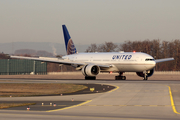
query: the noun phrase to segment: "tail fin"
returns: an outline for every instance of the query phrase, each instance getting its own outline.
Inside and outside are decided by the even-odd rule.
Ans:
[[[67,55],[78,53],[77,52],[76,48],[71,38],[67,29],[65,25],[62,25],[64,37],[66,49]]]

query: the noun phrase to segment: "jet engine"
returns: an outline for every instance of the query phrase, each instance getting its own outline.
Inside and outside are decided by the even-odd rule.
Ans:
[[[98,75],[100,71],[100,70],[99,66],[92,64],[88,64],[90,65],[85,65],[82,69],[82,74],[85,76],[91,76],[89,77],[93,76],[91,77]]]
[[[154,69],[150,69],[152,70],[148,70],[146,74],[147,74],[147,77],[149,77],[153,75],[154,71]],[[140,77],[144,77],[144,73],[142,72],[136,72],[136,74]]]

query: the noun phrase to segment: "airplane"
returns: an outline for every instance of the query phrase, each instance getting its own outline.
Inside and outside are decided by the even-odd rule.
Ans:
[[[76,68],[76,70],[81,70],[83,75],[85,76],[85,80],[95,80],[97,75],[101,72],[108,72],[110,73],[115,72],[120,74],[116,77],[115,75],[115,80],[126,80],[126,76],[122,76],[124,72],[136,72],[137,75],[144,78],[144,80],[148,80],[148,76],[149,77],[153,75],[156,64],[157,63],[174,60],[174,58],[154,59],[151,55],[141,52],[122,52],[124,51],[116,52],[108,52],[82,53],[78,53],[76,48],[65,25],[62,25],[63,32],[65,43],[67,55],[66,55],[61,58],[56,58],[52,59],[41,57],[32,57],[12,56],[9,57],[13,58],[24,59],[28,59],[46,62],[58,63],[61,64],[70,65]]]

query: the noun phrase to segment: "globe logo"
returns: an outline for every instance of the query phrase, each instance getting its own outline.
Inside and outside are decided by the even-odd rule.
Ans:
[[[74,54],[77,52],[74,44],[72,40],[73,39],[69,39],[67,47],[67,55]]]

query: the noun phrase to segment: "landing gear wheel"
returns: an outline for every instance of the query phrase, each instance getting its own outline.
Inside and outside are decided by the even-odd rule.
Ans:
[[[96,80],[96,77],[94,76],[85,76],[85,80]]]
[[[121,76],[124,74],[121,72],[120,71],[119,76],[115,76],[115,80],[126,80],[126,76]]]
[[[122,76],[122,80],[126,80],[126,76]]]
[[[115,76],[115,80],[126,80],[126,76]]]

